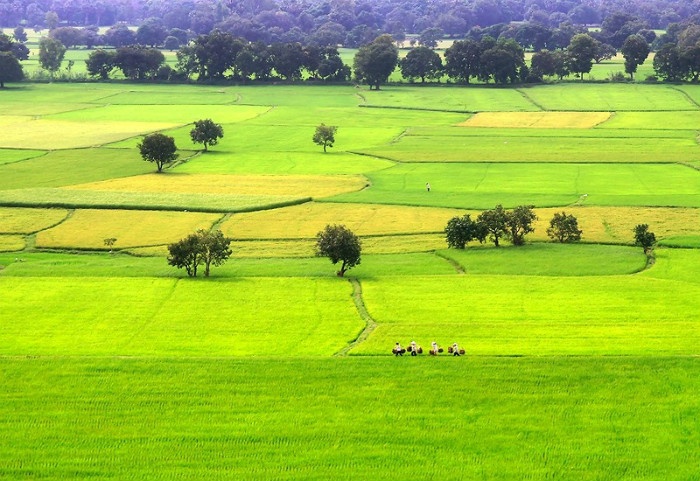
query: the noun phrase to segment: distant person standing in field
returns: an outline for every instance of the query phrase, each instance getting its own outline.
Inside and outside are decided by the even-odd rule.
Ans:
[[[395,356],[402,356],[403,354],[403,350],[399,342],[396,342],[394,349],[391,351],[393,352]]]
[[[426,182],[426,188],[427,192],[430,192],[431,190],[431,186],[429,182]]]
[[[455,342],[452,346],[452,355],[455,356],[460,356],[460,352],[458,344]]]

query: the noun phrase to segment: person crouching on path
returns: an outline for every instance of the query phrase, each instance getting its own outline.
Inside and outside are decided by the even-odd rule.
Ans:
[[[430,354],[433,355],[438,355],[439,351],[439,348],[436,342],[434,341],[432,342],[431,343],[431,349]]]

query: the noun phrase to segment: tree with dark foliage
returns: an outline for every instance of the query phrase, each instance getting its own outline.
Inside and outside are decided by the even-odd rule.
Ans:
[[[474,240],[478,240],[483,243],[488,235],[486,229],[485,225],[472,219],[468,213],[463,216],[456,216],[449,220],[444,231],[446,235],[446,242],[450,248],[464,249],[468,243]]]
[[[328,225],[316,235],[316,255],[329,258],[334,265],[341,261],[341,267],[337,274],[339,277],[343,277],[346,271],[351,268],[360,264],[361,258],[361,243],[359,238],[351,231],[343,225]]]
[[[144,161],[157,163],[157,172],[162,172],[163,166],[176,160],[178,156],[177,149],[173,137],[167,136],[161,133],[148,134],[137,146]]]
[[[525,244],[524,236],[529,233],[534,232],[534,228],[532,224],[537,218],[533,210],[532,211],[533,206],[517,206],[511,211],[506,213],[506,235],[512,243],[513,245],[518,246]]]
[[[223,138],[224,135],[222,126],[213,122],[211,119],[203,119],[194,122],[194,128],[189,132],[193,143],[200,143],[204,145],[204,151],[208,152],[208,146],[213,146],[217,144],[219,138]]]
[[[650,231],[648,224],[638,224],[633,228],[634,235],[635,245],[640,246],[643,248],[645,254],[648,256],[652,253],[654,247],[657,241],[654,233]]]
[[[553,217],[550,221],[550,225],[547,229],[548,236],[552,239],[562,243],[573,242],[580,241],[582,232],[578,227],[578,222],[575,216],[566,214],[564,211],[560,213],[555,213]]]
[[[398,51],[391,36],[387,35],[382,35],[376,39],[370,44],[360,48],[354,58],[354,71],[357,79],[370,85],[370,89],[374,88],[379,91],[381,83],[385,83],[398,64]]]
[[[314,143],[323,147],[325,154],[327,151],[327,147],[333,147],[335,140],[335,135],[337,131],[337,126],[328,126],[323,123],[317,126],[314,134],[312,139]]]
[[[23,69],[18,59],[13,56],[10,52],[4,52],[0,51],[0,88],[5,88],[5,82],[16,82],[20,81],[24,78]]]

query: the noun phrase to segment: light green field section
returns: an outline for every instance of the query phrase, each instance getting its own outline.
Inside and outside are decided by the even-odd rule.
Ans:
[[[692,101],[683,93],[668,85],[632,84],[585,84],[567,83],[554,85],[540,86],[534,88],[518,89],[521,93],[544,110],[557,111],[676,111],[698,110],[698,105]]]
[[[700,336],[696,317],[687,315],[700,310],[700,288],[697,284],[632,276],[588,277],[470,276],[441,278],[413,276],[409,279],[387,278],[363,281],[364,304],[379,325],[369,338],[351,352],[357,354],[388,354],[395,341],[414,339],[425,347],[435,340],[442,346],[457,342],[472,355],[697,355]]]
[[[8,208],[0,207],[0,233],[5,234],[28,234],[55,225],[67,217],[67,211],[63,209],[40,209],[18,208]]]
[[[328,224],[343,224],[358,235],[377,235],[433,232],[442,230],[449,219],[460,212],[452,209],[409,207],[381,205],[360,205],[313,202],[279,209],[256,212],[236,214],[222,224],[221,229],[225,234],[236,239],[279,239],[312,238]]]
[[[493,111],[538,111],[542,109],[515,89],[504,89],[481,86],[465,87],[450,87],[428,88],[402,86],[400,87],[382,87],[380,91],[364,89],[358,90],[358,96],[362,97],[363,105],[368,106],[389,107],[405,109],[417,109],[468,112]]]
[[[0,309],[6,319],[20,319],[24,321],[4,325],[0,355],[77,355],[174,356],[179,357],[202,356],[328,356],[340,349],[360,332],[363,325],[350,298],[351,284],[339,279],[295,279],[273,278],[241,279],[231,282],[204,283],[196,280],[132,279],[127,282],[121,278],[73,278],[69,284],[60,278],[1,278],[0,289],[7,294],[0,299]]]
[[[60,120],[68,120],[78,122],[88,122],[89,126],[97,123],[117,120],[128,124],[135,123],[153,123],[154,125],[151,131],[160,130],[191,123],[199,119],[208,118],[214,119],[218,123],[231,123],[240,122],[251,119],[266,112],[268,108],[264,107],[244,106],[198,105],[149,105],[145,107],[130,105],[107,105],[50,116],[49,119]]]
[[[24,160],[29,159],[43,155],[47,152],[43,151],[26,150],[14,149],[0,149],[0,165],[17,162]]]
[[[10,164],[0,165],[0,193],[5,190],[10,189],[49,187],[57,187],[69,185],[153,172],[156,168],[153,164],[143,161],[136,150],[130,151],[111,149],[75,149],[50,152],[46,155],[20,162]],[[19,197],[25,197],[20,192]]]
[[[26,246],[23,236],[17,235],[10,235],[0,234],[0,252],[10,252],[23,250]]]
[[[95,120],[80,126],[73,122],[55,120],[5,117],[0,119],[0,125],[3,130],[3,134],[0,138],[0,148],[62,149],[71,149],[75,148],[97,146],[137,135],[174,127],[179,124],[171,122],[155,122],[135,121],[125,122],[117,121]],[[8,119],[12,121],[2,125]]]
[[[679,165],[651,164],[529,164],[525,169],[523,164],[499,163],[467,163],[445,164],[415,163],[397,165],[391,168],[368,174],[372,187],[359,192],[337,196],[331,200],[344,202],[419,205],[481,209],[492,208],[499,203],[505,206],[532,205],[545,207],[569,205],[582,200],[581,196],[588,194],[585,201],[587,205],[622,206],[669,206],[700,207],[700,174],[697,170]],[[431,183],[431,192],[426,191],[425,182]]]
[[[66,248],[110,249],[105,246],[104,239],[117,238],[114,248],[122,248],[162,244],[174,242],[198,229],[208,229],[221,217],[216,214],[202,214],[198,213],[101,210],[76,210],[66,221],[54,227],[37,233],[36,243],[37,247]]]
[[[325,155],[320,147],[318,150],[302,152],[287,152],[283,151],[267,152],[246,151],[242,152],[223,152],[211,150],[205,155],[196,157],[183,164],[178,165],[174,170],[184,173],[219,174],[262,174],[279,175],[283,174],[298,175],[337,174],[360,174],[386,168],[392,166],[393,162],[368,156],[347,153],[330,149]]]
[[[241,105],[292,106],[303,109],[318,107],[354,107],[361,103],[361,99],[357,94],[360,89],[350,86],[292,85],[271,85],[263,86],[236,87],[231,89],[238,97],[237,103]]]
[[[457,262],[467,275],[548,276],[562,277],[573,276],[595,276],[621,274],[631,274],[645,269],[647,260],[641,249],[635,247],[579,244],[536,243],[519,247],[501,248],[487,247],[441,250],[438,254]]]
[[[700,151],[694,132],[650,131],[636,132],[628,135],[629,130],[580,129],[572,130],[471,128],[460,127],[451,129],[411,129],[395,142],[375,148],[361,149],[362,153],[404,162],[482,162],[486,161],[501,162],[606,162],[646,163],[671,162],[699,162]]]
[[[608,112],[480,112],[459,125],[465,127],[514,128],[542,128],[551,129],[556,128],[565,129],[592,128],[608,120],[612,114]]]
[[[109,103],[108,99],[113,95],[123,91],[124,87],[116,85],[102,84],[64,83],[57,84],[27,83],[17,88],[9,89],[3,93],[3,103],[15,108],[19,105],[24,105],[29,109],[26,114],[35,115],[42,115],[46,106],[67,105],[82,105],[90,103]],[[129,86],[130,89],[136,86]]]
[[[632,129],[637,130],[641,129],[646,130],[652,129],[667,130],[690,130],[695,131],[700,130],[700,111],[677,111],[675,112],[619,112],[614,115],[606,122],[600,125],[599,128],[604,129]]]
[[[27,472],[49,481],[92,478],[221,480],[241,477],[250,480],[349,479],[366,481],[395,480],[398,473],[420,473],[435,479],[483,479],[505,481],[521,478],[524,472],[537,479],[618,480],[630,476],[636,479],[692,480],[696,473],[695,456],[700,439],[696,428],[700,371],[697,360],[688,358],[461,358],[423,359],[214,359],[208,360],[17,358],[0,360],[3,394],[0,421],[5,427],[0,468],[9,479],[23,478]]]

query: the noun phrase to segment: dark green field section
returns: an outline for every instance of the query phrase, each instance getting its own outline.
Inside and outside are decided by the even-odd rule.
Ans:
[[[335,479],[396,480],[396,473],[415,473],[420,479],[484,479],[501,480],[526,479],[595,480],[691,480],[697,473],[695,458],[700,445],[698,426],[700,365],[696,358],[406,358],[393,359],[251,360],[49,359],[1,358],[0,424],[4,433],[0,442],[0,476],[7,480],[160,479],[218,480],[240,478],[255,480]]]

